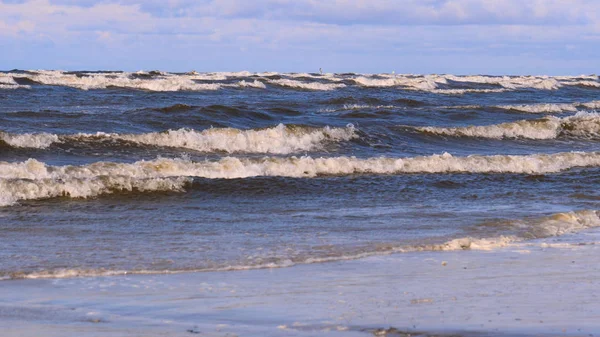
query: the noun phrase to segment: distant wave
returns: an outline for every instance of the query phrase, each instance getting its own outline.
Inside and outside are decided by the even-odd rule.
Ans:
[[[5,74],[0,73],[0,89],[17,89],[21,88],[28,89],[32,88],[28,85],[21,85],[16,82],[11,76],[3,75]]]
[[[600,109],[600,101],[592,101],[588,102],[562,103],[544,103],[522,104],[488,106],[473,105],[455,106],[444,106],[441,108],[454,109],[490,109],[488,108],[500,109],[524,113],[540,114],[549,113],[555,113],[576,112],[582,110],[591,110]]]
[[[455,127],[448,128],[442,127],[420,127],[416,129],[422,132],[457,137],[467,137],[490,138],[498,139],[507,138],[542,139],[556,139],[560,137],[571,137],[589,139],[600,139],[600,114],[592,113],[580,112],[573,116],[562,118],[550,116],[541,119],[531,120],[524,120],[493,125],[477,126]]]
[[[327,142],[347,141],[357,136],[355,128],[351,125],[344,128],[291,126],[281,124],[275,127],[251,130],[243,130],[231,128],[213,128],[200,131],[189,129],[182,129],[140,134],[97,133],[93,134],[58,135],[46,133],[34,134],[30,133],[22,134],[0,133],[0,139],[11,146],[19,148],[35,148],[44,149],[55,143],[78,142],[84,142],[121,141],[153,146],[184,148],[204,152],[213,152],[218,151],[230,153],[242,152],[247,153],[263,153],[284,154],[319,149]],[[182,106],[171,109],[187,107]]]
[[[89,277],[123,275],[132,274],[170,274],[192,272],[229,271],[275,268],[283,268],[301,264],[310,264],[359,259],[368,257],[412,252],[431,251],[490,250],[496,249],[528,240],[552,237],[573,233],[592,228],[600,227],[600,215],[598,210],[581,210],[572,212],[558,213],[538,218],[530,218],[481,224],[476,227],[486,227],[487,236],[473,236],[467,235],[445,239],[437,239],[441,242],[423,243],[387,243],[343,247],[321,254],[316,253],[271,257],[269,262],[256,262],[249,260],[243,263],[227,263],[216,265],[191,267],[179,269],[152,269],[114,270],[102,268],[59,268],[47,270],[19,271],[0,271],[0,280]]]
[[[165,75],[161,74],[150,77],[133,77],[127,73],[112,73],[108,74],[102,73],[76,74],[57,71],[38,71],[28,74],[21,74],[13,75],[14,78],[23,77],[35,82],[46,85],[52,85],[72,87],[84,90],[97,89],[105,89],[111,87],[116,87],[147,90],[151,91],[214,90],[220,89],[222,85],[215,83],[198,83],[193,80],[193,76],[187,75]]]
[[[499,88],[501,89],[437,89],[431,90],[431,92],[439,94],[450,95],[463,95],[469,93],[498,93],[507,91],[509,89],[505,89]]]
[[[499,77],[495,76],[466,76],[444,75],[442,76],[447,80],[451,80],[457,82],[462,82],[482,84],[489,84],[502,86],[504,88],[513,90],[522,89],[529,89],[527,88],[542,90],[555,90],[561,87],[562,85],[560,81],[552,77],[546,76],[503,76]]]
[[[192,91],[215,90],[226,88],[248,88],[267,89],[267,84],[294,89],[323,91],[340,89],[352,84],[359,87],[372,88],[398,87],[398,89],[424,91],[440,94],[459,95],[470,93],[488,93],[512,90],[557,90],[564,86],[587,88],[600,88],[600,79],[593,75],[569,76],[496,76],[474,75],[460,76],[454,75],[370,74],[323,74],[266,72],[262,73],[240,72],[205,73],[171,73],[155,71],[149,72],[96,72],[92,73],[39,70],[32,70],[25,72],[0,73],[0,89],[30,88],[30,84],[65,86],[85,90],[115,87],[154,91]],[[240,81],[231,84],[236,78]]]
[[[303,82],[295,80],[285,79],[280,79],[276,80],[270,80],[269,83],[281,86],[310,90],[328,91],[346,87],[346,85],[342,83],[331,83],[309,82]]]
[[[344,104],[343,106],[335,108],[328,108],[320,109],[319,112],[332,112],[347,111],[352,110],[373,109],[392,109],[399,108],[399,107],[392,105],[379,105],[357,104]]]
[[[584,109],[600,109],[600,101],[590,101],[592,102],[576,103],[541,103],[533,104],[511,105],[505,105],[495,106],[498,108],[509,110],[513,110],[521,112],[534,113],[552,113],[573,112],[578,111],[579,108]]]
[[[418,90],[429,91],[436,89],[438,85],[447,83],[445,79],[437,76],[403,76],[399,75],[391,78],[380,78],[361,76],[354,78],[353,81],[362,86],[369,87],[387,87],[400,86]]]
[[[146,191],[172,189],[180,190],[184,181],[180,180],[173,182],[171,178],[196,177],[215,179],[227,179],[263,176],[274,176],[308,178],[325,175],[380,174],[402,174],[421,173],[436,174],[459,173],[499,173],[542,174],[558,172],[577,167],[600,167],[600,152],[573,152],[568,153],[521,155],[505,155],[456,157],[449,154],[403,158],[393,158],[379,157],[363,159],[352,157],[290,157],[286,158],[274,157],[267,157],[259,159],[228,157],[215,161],[206,161],[196,162],[184,159],[172,159],[160,158],[155,160],[130,163],[99,162],[82,166],[51,166],[33,159],[17,163],[0,162],[0,200],[3,205],[9,205],[19,200],[38,199],[61,196],[82,197],[90,197],[116,190],[141,190]]]

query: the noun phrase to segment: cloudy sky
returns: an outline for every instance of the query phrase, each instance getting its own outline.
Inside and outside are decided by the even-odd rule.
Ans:
[[[329,72],[368,72],[485,74],[587,74],[600,72],[600,1],[596,0],[0,0],[0,69],[39,69],[92,70],[99,69],[189,71],[317,71],[320,67]]]

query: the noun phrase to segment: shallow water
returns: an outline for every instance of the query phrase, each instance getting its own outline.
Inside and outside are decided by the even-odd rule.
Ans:
[[[14,71],[0,73],[0,205],[0,275],[1,279],[284,267],[408,251],[492,249],[509,243],[576,232],[600,225],[596,211],[600,178],[600,116],[596,114],[600,84],[597,76],[551,77],[493,77],[489,76],[233,73],[174,74],[155,72],[150,73]]]

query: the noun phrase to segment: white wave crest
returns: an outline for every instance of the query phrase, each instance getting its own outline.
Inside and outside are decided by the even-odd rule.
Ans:
[[[600,109],[600,101],[593,101],[589,102],[583,103],[578,103],[578,107],[579,106],[589,109]]]
[[[253,82],[248,82],[244,80],[240,80],[236,85],[236,86],[244,88],[247,87],[262,89],[266,89],[266,85],[264,83],[257,80],[251,81]]]
[[[498,108],[509,110],[513,110],[522,112],[533,113],[552,113],[573,112],[577,111],[577,104],[563,103],[539,103],[537,104],[508,105],[495,106]]]
[[[391,78],[376,78],[361,76],[352,79],[354,82],[362,86],[369,87],[390,87],[397,86],[406,87],[414,90],[431,91],[437,88],[439,84],[445,84],[446,80],[442,78],[430,76],[407,76],[399,75]]]
[[[17,85],[17,82],[15,82],[12,76],[1,73],[0,74],[0,84],[9,85]]]
[[[203,152],[210,152],[221,151],[229,153],[241,152],[248,153],[264,153],[283,154],[320,149],[328,142],[334,142],[347,141],[357,137],[356,130],[351,124],[343,128],[335,128],[329,127],[319,128],[279,125],[275,127],[263,129],[249,130],[243,130],[232,128],[213,128],[200,131],[189,129],[170,130],[163,132],[156,132],[141,134],[123,134],[98,132],[94,134],[86,133],[71,135],[58,135],[45,133],[33,134],[13,134],[0,132],[0,139],[13,147],[26,148],[48,148],[51,144],[70,141],[87,141],[118,140],[153,146],[185,148]]]
[[[172,159],[160,158],[155,160],[130,163],[99,162],[81,166],[50,166],[33,159],[17,163],[0,162],[0,179],[54,179],[66,181],[73,179],[92,179],[101,176],[113,177],[124,176],[140,179],[179,177],[199,177],[213,179],[223,179],[244,178],[260,176],[276,176],[308,178],[324,175],[381,174],[434,173],[440,174],[449,173],[500,173],[541,174],[558,172],[577,167],[600,167],[600,152],[564,152],[564,153],[525,155],[505,155],[456,157],[449,154],[402,158],[377,157],[364,159],[352,157],[322,157],[314,158],[309,156],[297,157],[265,157],[260,159],[229,157],[225,157],[217,161],[204,161],[196,162],[184,159]]]
[[[494,237],[484,238],[464,237],[451,240],[439,245],[427,245],[420,247],[416,247],[416,250],[442,250],[446,251],[463,250],[490,250],[507,246],[512,243],[527,240],[554,237],[577,232],[591,228],[600,227],[600,219],[599,212],[594,210],[583,210],[581,211],[567,212],[554,214],[550,216],[534,219],[527,219],[511,221],[501,224],[498,231],[507,233],[507,235],[501,235]]]
[[[328,141],[348,141],[356,136],[356,130],[351,124],[344,128],[333,128],[329,127],[319,128],[297,127],[281,124],[271,128],[252,130],[242,130],[231,128],[213,128],[201,131],[187,129],[171,130],[163,132],[140,134],[108,134],[104,133],[90,134],[81,134],[71,137],[77,139],[114,139],[128,141],[148,145],[186,148],[204,152],[222,151],[229,153],[239,152],[250,153],[262,153],[287,154],[302,151],[308,151],[320,148]]]
[[[30,89],[32,88],[28,85],[18,85],[0,84],[0,89],[10,89],[8,90],[17,89]]]
[[[190,91],[217,90],[221,88],[221,84],[215,83],[198,83],[193,80],[194,76],[162,74],[151,78],[132,78],[130,73],[94,73],[75,75],[77,74],[70,74],[59,71],[38,71],[32,74],[12,74],[16,77],[26,77],[36,82],[47,85],[64,86],[76,88],[84,90],[95,89],[105,89],[109,87],[116,87],[147,90],[150,91]]]
[[[324,112],[328,113],[342,111],[354,110],[373,109],[394,109],[398,107],[391,105],[376,105],[354,104],[344,104],[342,107],[338,108],[330,108],[320,109],[319,112]]]
[[[23,179],[0,179],[0,206],[5,206],[14,204],[20,200],[43,199],[57,197],[86,198],[111,193],[117,191],[132,191],[136,190],[141,192],[154,191],[182,191],[185,184],[190,183],[192,179],[185,177],[153,178],[141,179],[125,176],[100,176],[90,179],[85,179],[71,178],[67,180],[59,179],[37,179],[33,180]]]
[[[8,133],[0,132],[0,139],[9,145],[14,147],[23,148],[36,148],[43,149],[48,148],[51,144],[59,141],[59,137],[57,135],[46,133],[40,133],[36,134],[32,133],[18,134],[12,134]]]
[[[434,91],[438,93],[453,94],[463,94],[469,92],[498,92],[499,89],[491,88],[487,88],[477,89],[473,88],[461,89],[438,89],[438,84],[448,84],[448,81],[495,85],[503,87],[506,90],[534,89],[543,90],[554,90],[561,87],[562,83],[555,78],[547,76],[519,76],[515,77],[507,76],[467,76],[445,75],[394,75],[382,74],[377,76],[385,78],[375,78],[371,76],[361,76],[353,78],[356,83],[362,86],[369,87],[381,87],[404,86],[415,90]]]
[[[544,76],[515,76],[517,77],[505,76],[500,77],[494,76],[466,76],[442,75],[447,79],[458,82],[465,82],[483,84],[499,85],[507,89],[515,90],[520,89],[527,89],[529,88],[543,90],[554,90],[559,88],[563,85],[558,80],[552,77]]]
[[[30,85],[20,85],[16,82],[11,74],[0,73],[0,89],[17,89],[21,88],[30,89]]]
[[[495,90],[499,88],[439,88],[439,84],[449,84],[448,81],[499,86],[506,90],[536,89],[541,90],[556,90],[563,86],[573,86],[600,87],[597,75],[569,76],[495,76],[473,75],[464,76],[450,75],[376,74],[355,75],[337,74],[279,73],[275,72],[253,73],[245,71],[239,72],[229,72],[207,73],[190,72],[182,74],[176,74],[158,71],[129,73],[121,72],[87,73],[68,73],[61,71],[34,70],[27,73],[0,73],[0,88],[14,89],[29,86],[17,85],[13,78],[27,78],[43,84],[73,87],[85,90],[92,89],[104,89],[110,86],[154,91],[205,90],[215,90],[233,85],[216,82],[234,78],[246,78],[259,75],[264,80],[276,85],[309,90],[335,90],[345,86],[341,81],[350,80],[363,87],[400,87],[408,90],[435,91],[439,93],[456,95],[468,92],[487,92],[481,90]],[[247,87],[263,88],[259,81],[250,82],[246,79],[239,82],[238,86]],[[295,79],[311,79],[324,80],[328,82],[302,82]],[[285,77],[277,80],[268,80],[267,77],[275,75]],[[212,83],[200,83],[196,81],[209,81]]]
[[[436,90],[431,90],[431,92],[439,94],[452,95],[463,95],[469,93],[498,93],[507,91],[507,89],[434,89]]]
[[[536,120],[523,120],[492,125],[478,126],[455,127],[451,128],[437,127],[421,127],[416,129],[422,132],[459,137],[467,137],[490,138],[498,139],[507,138],[544,139],[555,139],[561,136],[568,136],[582,138],[600,138],[600,114],[592,113],[580,112],[573,116],[562,118],[551,116]]]
[[[564,85],[576,86],[580,86],[593,87],[600,88],[600,82],[596,81],[588,80],[581,80],[577,81],[564,81],[560,83]]]
[[[309,90],[324,91],[328,91],[346,87],[346,85],[342,83],[332,83],[310,82],[304,82],[295,80],[287,79],[279,79],[275,80],[270,80],[269,83],[281,86],[296,88]]]

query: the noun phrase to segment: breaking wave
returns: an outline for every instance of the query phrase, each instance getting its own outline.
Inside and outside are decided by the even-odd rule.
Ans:
[[[49,147],[51,144],[59,141],[59,137],[57,135],[48,133],[40,133],[36,134],[32,133],[19,134],[15,134],[0,132],[0,140],[4,142],[10,146],[18,148],[38,148],[43,149]]]
[[[476,109],[491,108],[507,110],[522,113],[542,114],[547,113],[555,113],[557,114],[569,112],[575,112],[583,110],[593,110],[600,109],[600,101],[592,101],[588,102],[562,103],[541,103],[525,104],[503,105],[490,106],[470,105],[442,106],[442,108],[455,109]],[[437,91],[440,93],[446,92],[448,94],[462,94],[468,92],[489,92],[485,89],[441,89]],[[497,90],[506,91],[503,89],[499,89]]]
[[[434,93],[449,95],[463,95],[469,93],[498,93],[507,91],[507,89],[503,89],[502,88],[498,89],[435,89],[431,91]]]
[[[16,79],[47,85],[66,86],[84,90],[116,87],[156,91],[191,91],[214,90],[230,87],[246,87],[266,89],[265,82],[279,86],[307,90],[333,90],[345,87],[344,81],[364,87],[397,87],[409,90],[427,91],[441,94],[458,95],[473,92],[480,93],[530,89],[543,90],[555,90],[565,86],[577,86],[587,88],[600,88],[600,82],[597,76],[590,75],[574,76],[494,76],[474,75],[464,76],[448,75],[376,74],[329,74],[285,73],[267,72],[263,73],[239,72],[205,73],[191,72],[181,74],[154,71],[129,73],[125,72],[77,73],[58,71],[32,70],[32,71],[13,73],[0,73],[0,89],[28,88],[28,85],[18,84]],[[463,88],[471,85],[484,85],[488,88]],[[236,83],[224,83],[219,81],[227,81],[232,79],[242,79]],[[461,84],[461,88],[451,88],[457,83]],[[318,80],[309,83],[298,80]]]
[[[270,80],[269,83],[281,86],[309,90],[324,91],[328,91],[346,87],[346,85],[342,83],[332,83],[310,82],[304,82],[295,80],[285,79],[278,79],[276,80]]]
[[[485,84],[498,85],[504,88],[514,90],[523,89],[556,90],[562,86],[562,82],[561,82],[555,78],[547,76],[504,76],[500,77],[492,76],[465,76],[443,75],[443,78],[457,82],[464,82],[480,84]]]
[[[184,186],[192,181],[191,178],[183,177],[153,178],[140,178],[119,175],[121,176],[99,176],[91,178],[80,179],[71,177],[67,179],[0,179],[0,206],[5,206],[13,204],[20,200],[29,200],[53,198],[58,197],[85,198],[125,191],[153,192],[160,191],[183,191]]]
[[[438,127],[419,127],[417,130],[428,133],[457,137],[471,137],[501,139],[506,138],[545,139],[556,139],[560,137],[570,137],[590,139],[596,139],[600,138],[600,114],[593,113],[580,112],[573,116],[562,118],[551,116],[535,120],[524,120],[493,125],[477,126],[455,127],[450,128]]]
[[[376,78],[364,76],[360,76],[353,79],[353,81],[359,85],[366,87],[392,87],[397,86],[404,87],[416,90],[430,91],[436,89],[438,85],[447,83],[444,78],[429,76],[413,76],[409,77],[405,76],[395,76],[391,78]]]
[[[449,154],[402,158],[392,158],[380,157],[363,159],[352,157],[322,157],[314,158],[309,156],[297,157],[265,157],[260,159],[225,157],[217,161],[204,161],[196,162],[185,159],[171,159],[161,158],[150,161],[139,161],[132,163],[99,162],[81,166],[51,166],[33,159],[17,163],[0,162],[0,199],[3,205],[9,205],[20,200],[36,199],[58,196],[91,197],[116,188],[130,190],[134,187],[143,191],[143,184],[162,178],[160,186],[167,186],[164,179],[187,177],[196,177],[214,179],[228,179],[264,176],[275,176],[305,178],[333,175],[374,174],[400,174],[423,173],[435,174],[458,173],[495,173],[540,174],[553,173],[577,167],[600,167],[600,152],[569,152],[567,153],[524,155],[505,155],[456,157]],[[177,184],[176,189],[181,189],[181,185]]]
[[[66,73],[59,71],[38,71],[28,74],[13,74],[14,78],[23,77],[35,82],[46,85],[65,86],[84,90],[97,89],[105,89],[111,87],[116,87],[147,90],[150,91],[187,91],[210,90],[217,90],[221,88],[221,84],[215,83],[196,83],[193,75],[171,75],[160,73],[160,74],[147,77],[135,77],[128,73],[100,73],[78,74]]]
[[[280,124],[275,127],[263,129],[249,130],[243,130],[232,128],[213,128],[200,131],[189,129],[170,130],[163,132],[157,132],[141,134],[128,134],[106,133],[66,135],[57,135],[45,133],[35,134],[18,134],[0,133],[0,139],[14,147],[27,148],[47,148],[54,143],[77,142],[93,142],[112,141],[116,140],[152,146],[183,148],[204,152],[211,152],[220,151],[230,153],[242,152],[247,153],[264,153],[283,154],[320,149],[327,142],[348,141],[357,136],[355,126],[349,125],[344,128],[335,128],[329,127],[319,128],[296,126],[288,126]]]
[[[329,113],[333,112],[346,111],[352,110],[375,109],[394,109],[399,107],[392,105],[378,105],[356,104],[344,104],[343,106],[336,108],[328,108],[320,109],[319,112]]]
[[[32,88],[28,85],[21,85],[16,82],[13,78],[12,76],[8,76],[1,73],[0,74],[0,89],[17,89],[21,88],[28,89]]]
[[[558,103],[541,103],[537,104],[533,104],[511,105],[507,105],[495,106],[498,108],[508,110],[512,110],[521,112],[532,113],[552,113],[573,112],[578,111],[577,107],[580,104]]]
[[[244,88],[246,87],[262,89],[266,89],[266,85],[264,83],[257,80],[255,80],[251,82],[243,80],[242,80],[237,83],[237,86]]]

